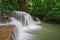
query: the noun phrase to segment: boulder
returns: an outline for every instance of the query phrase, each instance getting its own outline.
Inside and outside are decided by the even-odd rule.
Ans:
[[[14,27],[13,25],[6,25],[4,26],[0,26],[0,40],[12,40],[12,35]]]

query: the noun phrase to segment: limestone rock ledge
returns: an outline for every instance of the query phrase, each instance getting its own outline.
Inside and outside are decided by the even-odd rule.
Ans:
[[[6,25],[4,26],[0,26],[0,40],[12,40],[12,34],[14,27],[13,25]]]

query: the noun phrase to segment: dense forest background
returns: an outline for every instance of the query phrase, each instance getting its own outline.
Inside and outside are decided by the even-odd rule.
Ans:
[[[11,11],[24,11],[29,13],[33,16],[37,17],[41,20],[45,22],[54,23],[60,23],[60,0],[1,0],[0,3],[0,15],[1,13],[0,17],[1,15],[3,19],[6,18],[4,19],[8,18]]]

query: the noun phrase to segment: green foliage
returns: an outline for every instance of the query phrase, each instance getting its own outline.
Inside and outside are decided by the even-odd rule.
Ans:
[[[37,0],[39,1],[35,0],[32,0],[28,1],[29,5],[28,3],[28,8],[27,8],[29,13],[30,13],[35,16],[38,16],[39,18],[43,18],[52,8],[55,4],[55,1],[53,0]],[[31,4],[32,4],[32,5],[31,6]]]
[[[27,0],[26,6],[27,4],[26,11],[26,12],[31,13],[33,9],[33,4],[32,0]]]
[[[60,21],[60,11],[59,13],[60,9],[60,1],[58,0],[37,0],[39,1],[35,0],[31,0],[29,1],[28,2],[28,6],[27,7],[28,11],[31,15],[36,16],[43,20],[47,22],[53,22],[60,23],[59,19]]]
[[[47,22],[49,22],[60,23],[60,3],[58,2],[56,2],[56,4],[52,9],[52,10],[47,13],[44,17],[43,20]]]
[[[15,10],[19,9],[18,0],[2,0],[2,3],[3,9],[8,10]]]
[[[43,20],[47,22],[53,22],[60,23],[59,19],[60,21],[60,12],[58,11],[51,11],[47,13],[48,14],[44,16]]]
[[[26,0],[26,12],[30,13],[31,15],[36,16],[45,21],[50,22],[55,22],[59,23],[60,21],[59,22],[60,18],[60,11],[59,13],[60,9],[60,0]],[[15,10],[20,10],[21,5],[20,2],[21,1],[23,0],[2,0],[0,3],[1,7],[0,8],[2,11],[3,18],[8,18],[9,12]],[[23,6],[22,8],[24,8]],[[23,2],[22,1],[22,3],[23,3]]]
[[[17,10],[19,10],[20,6],[18,0],[1,0],[1,10],[2,14],[1,14],[3,18],[3,19],[7,19],[9,16],[10,11]]]

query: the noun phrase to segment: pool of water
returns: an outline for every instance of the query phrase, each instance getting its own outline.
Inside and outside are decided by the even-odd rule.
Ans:
[[[60,25],[56,24],[53,24],[43,23],[39,25],[43,27],[43,28],[37,31],[31,32],[33,33],[29,32],[28,33],[33,35],[35,35],[31,37],[33,38],[29,40],[60,40]]]

